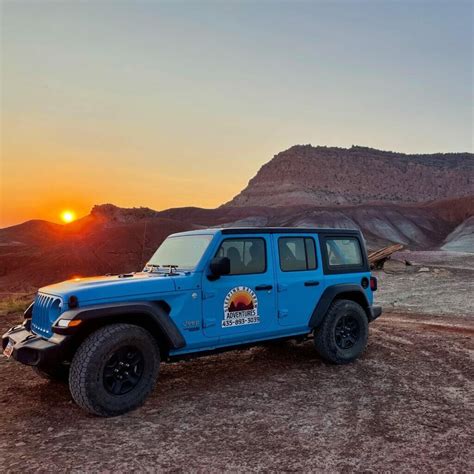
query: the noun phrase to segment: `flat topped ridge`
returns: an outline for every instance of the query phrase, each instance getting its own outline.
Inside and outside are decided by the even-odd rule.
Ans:
[[[350,147],[320,145],[304,144],[295,144],[277,154],[285,153],[289,151],[306,150],[329,151],[358,152],[368,152],[385,155],[406,156],[452,156],[459,155],[468,156],[474,159],[474,153],[466,151],[423,153],[418,153],[400,152],[391,150],[381,149],[363,145],[356,145],[354,144]]]
[[[464,153],[406,154],[358,146],[350,148],[329,147],[305,145],[296,145],[279,153],[261,167],[257,173],[249,182],[247,187],[222,207],[243,207],[264,206],[268,207],[307,206],[319,207],[371,203],[419,203],[437,200],[463,197],[472,194],[474,175],[474,153]]]

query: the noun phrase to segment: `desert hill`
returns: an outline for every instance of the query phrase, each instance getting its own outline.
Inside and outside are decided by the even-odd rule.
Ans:
[[[161,212],[160,216],[200,226],[287,226],[302,227],[306,226],[358,228],[362,230],[370,248],[376,248],[391,243],[400,243],[415,249],[437,248],[454,228],[474,214],[474,196],[450,199],[419,204],[407,203],[383,203],[355,205],[323,206],[316,207],[308,205],[268,207],[263,206],[235,207],[228,205],[215,209],[184,208],[172,209]]]
[[[94,207],[90,215],[69,225],[57,225],[42,221],[30,221],[20,225],[0,230],[0,291],[29,291],[40,286],[79,275],[91,275],[135,271],[140,270],[166,236],[175,232],[211,226],[305,226],[361,228],[370,248],[377,248],[392,242],[400,242],[414,249],[442,248],[463,251],[472,251],[472,217],[474,206],[474,198],[470,197],[419,205],[388,205],[324,207],[317,208],[300,206],[275,208],[263,207],[233,207],[213,209],[183,208],[159,212],[144,208],[124,209],[108,204]]]
[[[171,233],[188,230],[194,227],[170,219],[162,218],[149,219],[139,218],[124,223],[107,219],[106,215],[96,212],[77,222],[63,226],[59,225],[60,230],[52,233],[48,223],[29,222],[6,229],[0,229],[0,292],[10,291],[21,292],[47,284],[81,275],[81,276],[142,270],[145,261],[149,258],[163,240]],[[32,238],[35,233],[39,239]]]
[[[421,154],[404,154],[357,146],[348,149],[342,148],[305,145],[296,145],[276,155],[273,159],[263,166],[242,192],[225,205],[228,206],[276,206],[299,205],[328,206],[374,203],[416,203],[470,195],[474,194],[474,155],[469,153]]]
[[[474,249],[474,216],[471,216],[454,229],[450,234],[446,237],[444,245],[442,246],[442,250],[455,251],[465,251],[469,249]]]
[[[172,233],[192,229],[217,226],[305,226],[361,228],[370,248],[378,248],[391,243],[401,243],[412,249],[439,249],[473,252],[473,229],[474,203],[472,154],[405,155],[355,147],[349,150],[320,147],[297,146],[278,155],[260,171],[245,190],[230,202],[216,209],[189,207],[156,211],[145,207],[126,209],[109,204],[94,206],[89,215],[66,226],[35,220],[0,230],[0,293],[9,291],[24,292],[57,281],[77,276],[135,271],[140,270],[166,236]],[[308,170],[308,161],[322,164]]]

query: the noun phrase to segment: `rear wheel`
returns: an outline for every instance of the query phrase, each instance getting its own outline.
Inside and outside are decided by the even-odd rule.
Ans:
[[[316,349],[321,356],[327,361],[336,364],[343,364],[351,362],[358,358],[364,351],[367,343],[368,335],[368,321],[366,313],[360,305],[350,300],[335,300],[331,305],[321,325],[316,331],[314,340]]]
[[[140,327],[127,324],[114,324],[102,328],[91,334],[82,344],[77,351],[72,361],[69,379],[70,390],[73,398],[81,407],[94,414],[101,416],[113,416],[125,413],[136,408],[142,404],[153,389],[158,376],[160,361],[159,349],[156,341],[148,331]]]

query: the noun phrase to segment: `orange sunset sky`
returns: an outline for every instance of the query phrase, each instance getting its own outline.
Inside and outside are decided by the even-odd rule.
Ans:
[[[72,209],[78,217],[87,214],[94,204],[110,202],[123,207],[147,206],[158,210],[178,206],[214,207],[232,198],[271,156],[293,145],[304,143],[350,147],[355,144],[406,152],[472,151],[472,2],[230,2],[37,2],[1,1],[1,176],[0,228],[36,218],[59,222],[62,210]]]

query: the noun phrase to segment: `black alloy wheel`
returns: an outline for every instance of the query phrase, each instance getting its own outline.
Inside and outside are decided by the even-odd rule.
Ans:
[[[344,350],[349,349],[354,346],[358,339],[360,334],[360,327],[357,319],[350,315],[344,315],[337,323],[335,329],[335,339],[336,343],[339,348]]]
[[[131,346],[124,346],[115,351],[108,360],[104,368],[103,376],[104,386],[108,392],[114,395],[123,395],[134,389],[138,384],[143,374],[144,366],[144,356],[138,348]]]

